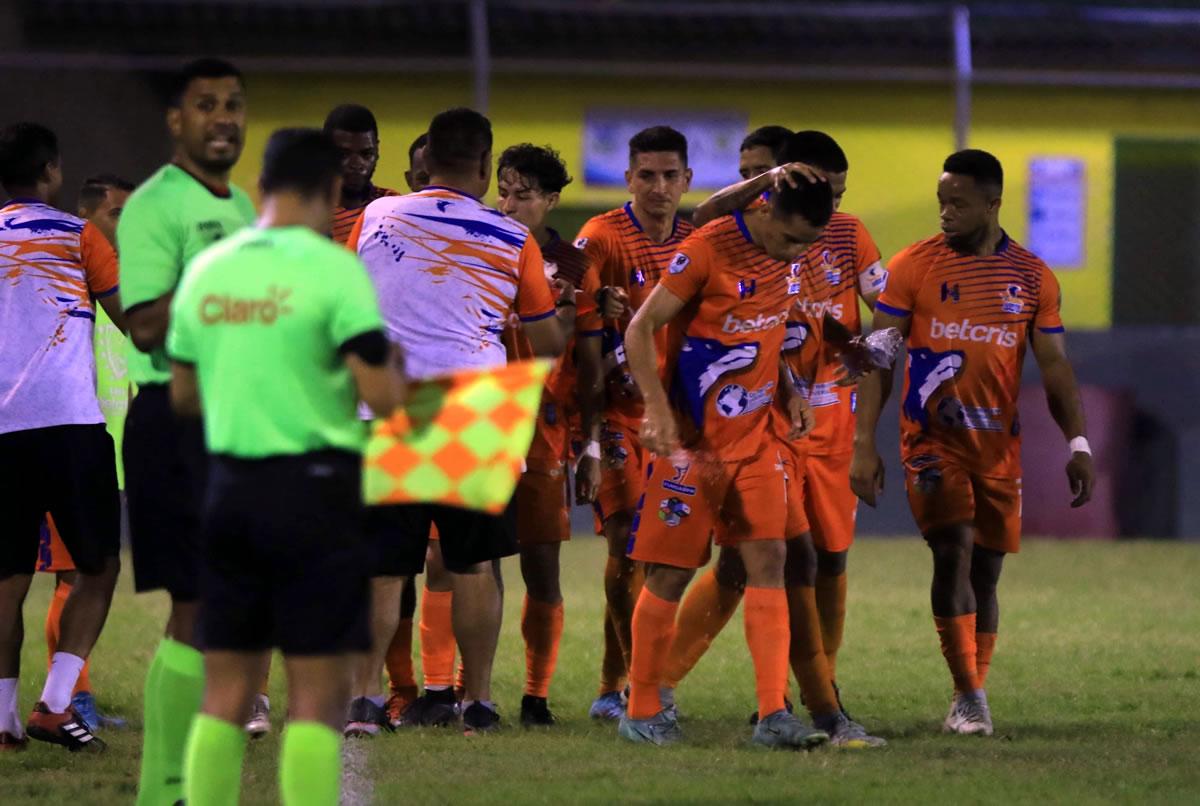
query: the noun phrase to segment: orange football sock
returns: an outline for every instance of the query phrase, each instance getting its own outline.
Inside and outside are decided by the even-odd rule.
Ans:
[[[980,688],[986,687],[986,682],[998,633],[976,632],[975,637],[977,647],[976,654],[976,660],[977,674]]]
[[[670,650],[663,683],[666,687],[675,688],[699,661],[736,611],[742,597],[741,591],[725,587],[719,583],[714,566],[693,584],[682,601],[677,620],[675,639]]]
[[[680,604],[660,598],[647,588],[643,588],[638,598],[632,620],[633,651],[630,672],[630,694],[627,712],[632,719],[649,719],[661,710],[659,690],[667,657],[675,633],[675,618]]]
[[[820,618],[817,609],[815,588],[811,586],[796,586],[787,588],[788,612],[791,631],[790,636],[789,659],[804,702],[810,714],[814,716],[826,716],[840,711],[822,641]]]
[[[624,654],[610,610],[606,607],[604,613],[604,653],[602,663],[601,678],[598,694],[604,694],[610,692],[623,690],[627,682],[627,676],[628,670]]]
[[[971,692],[981,687],[977,670],[977,647],[975,633],[976,613],[950,617],[933,616],[940,641],[942,653],[945,658],[953,678],[956,692],[963,693]]]
[[[422,598],[420,624],[421,652],[424,687],[449,688],[454,684],[456,644],[452,620],[453,591],[438,592],[426,589]]]
[[[783,589],[747,587],[745,591],[744,624],[746,639],[754,665],[759,716],[763,717],[783,709],[788,679],[788,654],[789,632],[787,595]]]
[[[842,643],[846,612],[847,578],[845,572],[834,577],[818,573],[816,577],[816,599],[820,622],[822,641],[831,679],[836,679],[836,657]]]
[[[391,693],[415,696],[416,685],[412,649],[413,620],[409,618],[400,619],[399,625],[386,654],[385,663]]]
[[[524,693],[536,697],[546,698],[556,666],[564,618],[564,609],[562,601],[551,604],[532,599],[525,595],[521,626],[526,648],[526,680]]]

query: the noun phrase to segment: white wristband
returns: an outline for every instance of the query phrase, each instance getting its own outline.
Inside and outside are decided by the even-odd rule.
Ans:
[[[1082,436],[1078,436],[1069,440],[1069,451],[1072,455],[1075,453],[1083,453],[1091,455],[1092,453],[1089,443],[1086,437]]]
[[[581,457],[587,457],[599,460],[601,458],[600,445],[598,441],[594,440],[590,440],[585,446],[581,454]]]

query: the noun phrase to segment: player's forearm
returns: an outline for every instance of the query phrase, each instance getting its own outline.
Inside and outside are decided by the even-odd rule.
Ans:
[[[576,391],[580,409],[582,430],[587,441],[600,440],[605,397],[603,369],[599,337],[583,337],[577,341],[578,374]]]
[[[625,335],[626,356],[630,370],[648,408],[649,407],[666,407],[668,402],[665,390],[658,376],[658,358],[653,336],[654,332],[653,323],[647,318],[635,315]]]
[[[164,345],[170,320],[170,305],[173,294],[168,294],[149,303],[144,304],[124,312],[131,340],[136,348],[141,352],[148,353]]]
[[[694,226],[700,227],[712,220],[744,208],[764,192],[770,189],[772,175],[768,172],[719,190],[699,205],[693,215]]]
[[[1073,369],[1069,361],[1063,357],[1050,366],[1042,368],[1043,381],[1046,392],[1049,411],[1067,440],[1086,435],[1086,422],[1078,385]]]
[[[857,387],[857,403],[856,424],[854,440],[856,445],[874,445],[879,417],[889,396],[893,381],[893,371],[889,369],[880,369],[865,376],[859,380]]]

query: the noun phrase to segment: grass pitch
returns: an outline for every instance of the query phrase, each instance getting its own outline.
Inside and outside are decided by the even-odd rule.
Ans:
[[[916,540],[861,540],[851,552],[849,619],[838,670],[846,704],[853,715],[892,743],[884,751],[820,751],[807,754],[761,752],[748,747],[747,715],[754,708],[753,677],[738,617],[678,691],[686,742],[668,750],[618,744],[614,725],[593,723],[585,714],[595,692],[601,650],[603,545],[585,537],[563,547],[566,630],[550,702],[561,723],[550,731],[528,732],[516,725],[525,660],[518,625],[523,588],[515,561],[504,565],[508,596],[494,689],[509,727],[499,735],[468,739],[445,730],[414,731],[348,745],[346,802],[402,803],[753,802],[1200,802],[1200,545],[1169,543],[1065,543],[1028,541],[1022,554],[1009,559],[1001,585],[1001,630],[988,688],[998,735],[990,739],[942,736],[939,732],[951,689],[928,610],[928,551]],[[136,786],[142,680],[164,620],[166,599],[158,595],[134,597],[126,575],[94,658],[93,681],[103,710],[128,716],[133,729],[105,734],[110,752],[97,758],[35,743],[27,753],[0,755],[0,803],[132,803]],[[31,708],[44,678],[43,618],[53,581],[43,574],[28,602],[21,708]],[[241,802],[275,803],[278,731],[248,748]],[[277,664],[272,683],[274,713],[283,714],[282,672]]]

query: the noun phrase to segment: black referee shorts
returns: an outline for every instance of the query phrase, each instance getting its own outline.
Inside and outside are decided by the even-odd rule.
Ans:
[[[516,534],[514,506],[510,503],[504,513],[497,515],[436,504],[414,504],[373,506],[367,508],[367,532],[374,551],[373,576],[411,576],[423,572],[431,525],[436,525],[444,564],[451,572],[464,573],[477,564],[514,555],[520,550]]]
[[[114,443],[102,424],[62,425],[0,434],[0,511],[3,515],[3,532],[0,538],[0,578],[35,573],[41,522],[49,511],[77,570],[85,574],[99,574],[108,559],[120,553],[120,509]]]
[[[168,387],[162,384],[142,386],[131,403],[127,416],[123,444],[126,490],[133,558],[135,588],[137,592],[166,589],[173,600],[185,602],[198,598],[198,536],[207,462],[201,420],[177,417],[170,406]]]
[[[327,655],[367,651],[370,646],[370,551],[362,535],[361,456],[349,452],[331,450],[248,461],[219,455],[211,458],[202,532],[200,639],[205,649],[248,652],[277,648],[290,655]]]

